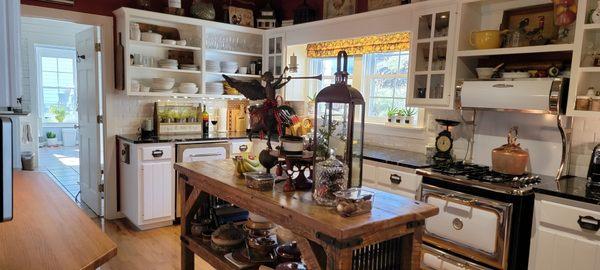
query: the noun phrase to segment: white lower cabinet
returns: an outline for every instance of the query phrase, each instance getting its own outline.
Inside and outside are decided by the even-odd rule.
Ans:
[[[377,162],[365,160],[363,164],[363,185],[407,197],[411,199],[415,199],[421,184],[422,176],[415,174],[414,169]]]
[[[129,158],[124,158],[127,154],[122,152],[121,160],[120,164],[121,168],[120,176],[121,186],[121,211],[137,228],[142,230],[171,225],[174,219],[175,203],[174,195],[175,185],[173,164],[175,159],[174,154],[174,147],[169,144],[139,144],[121,143],[121,149],[129,148]]]
[[[532,237],[530,253],[529,269],[536,270],[600,270],[600,215],[600,206],[565,199],[541,194],[536,194],[534,222],[532,232]]]

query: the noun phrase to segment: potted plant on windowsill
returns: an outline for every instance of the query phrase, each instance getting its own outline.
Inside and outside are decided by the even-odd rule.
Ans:
[[[48,146],[56,146],[58,143],[56,136],[57,135],[53,132],[50,131],[46,133],[47,145]]]
[[[391,123],[395,123],[397,118],[397,116],[399,109],[395,107],[390,107],[387,111],[388,122]]]
[[[401,109],[398,109],[397,113],[397,117],[396,122],[398,124],[403,124],[405,121],[405,113],[403,108],[399,108]]]
[[[404,123],[409,125],[413,125],[415,121],[415,115],[417,114],[417,110],[416,109],[411,107],[408,107],[403,109],[404,115]]]

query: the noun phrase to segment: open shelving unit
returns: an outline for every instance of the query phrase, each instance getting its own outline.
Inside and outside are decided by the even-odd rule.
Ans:
[[[262,45],[264,30],[197,19],[129,8],[120,8],[114,12],[117,19],[117,39],[118,44],[116,52],[122,63],[122,74],[117,74],[118,85],[122,85],[125,94],[131,96],[207,99],[244,99],[242,95],[218,95],[206,94],[206,83],[224,81],[222,74],[242,80],[260,79],[260,75],[216,72],[205,72],[206,60],[225,61],[236,61],[240,67],[249,67],[251,61],[263,60]],[[130,37],[130,23],[138,23],[147,27],[158,33],[166,33],[188,41],[185,46],[133,40]],[[188,61],[179,63],[192,64],[192,56],[194,65],[199,66],[198,70],[170,69],[151,66],[141,66],[133,65],[130,61],[136,53],[144,57],[153,58],[155,63],[161,59],[173,59],[173,55],[182,57]],[[132,80],[137,80],[142,85],[151,87],[153,78],[173,78],[176,82],[172,93],[158,92],[144,92],[132,91],[131,84]],[[194,94],[177,93],[177,85],[184,82],[192,82],[198,86],[199,92]],[[231,37],[231,40],[223,40],[219,45],[228,47],[225,49],[214,49],[215,43],[208,44],[207,40],[213,37]],[[241,46],[243,39],[243,44],[251,43],[257,46]]]

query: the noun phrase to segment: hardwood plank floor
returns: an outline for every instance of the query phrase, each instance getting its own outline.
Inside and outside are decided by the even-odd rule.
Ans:
[[[163,269],[167,270],[176,269],[180,269],[180,241],[179,236],[180,230],[180,226],[172,226],[143,231],[138,231],[131,226],[126,219],[112,220],[107,220],[95,218],[96,223],[101,227],[118,246],[117,256],[113,258],[99,269],[106,270],[119,270],[123,269],[132,270]],[[196,269],[207,270],[214,269],[197,256],[195,262]]]

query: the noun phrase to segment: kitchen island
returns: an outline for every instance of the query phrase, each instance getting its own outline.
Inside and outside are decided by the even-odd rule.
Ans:
[[[234,265],[225,260],[223,254],[213,251],[209,245],[191,236],[191,222],[200,208],[205,207],[210,196],[215,196],[264,217],[293,232],[298,240],[304,261],[310,269],[420,269],[420,250],[425,219],[438,213],[437,207],[378,190],[368,189],[376,193],[371,213],[348,218],[338,215],[334,209],[319,206],[314,203],[311,192],[297,192],[283,193],[281,184],[277,184],[273,191],[263,192],[247,188],[243,179],[237,176],[232,162],[229,160],[211,162],[175,163],[181,190],[182,219],[181,228],[182,254],[182,269],[193,269],[194,254],[198,255],[218,269],[237,269]]]

